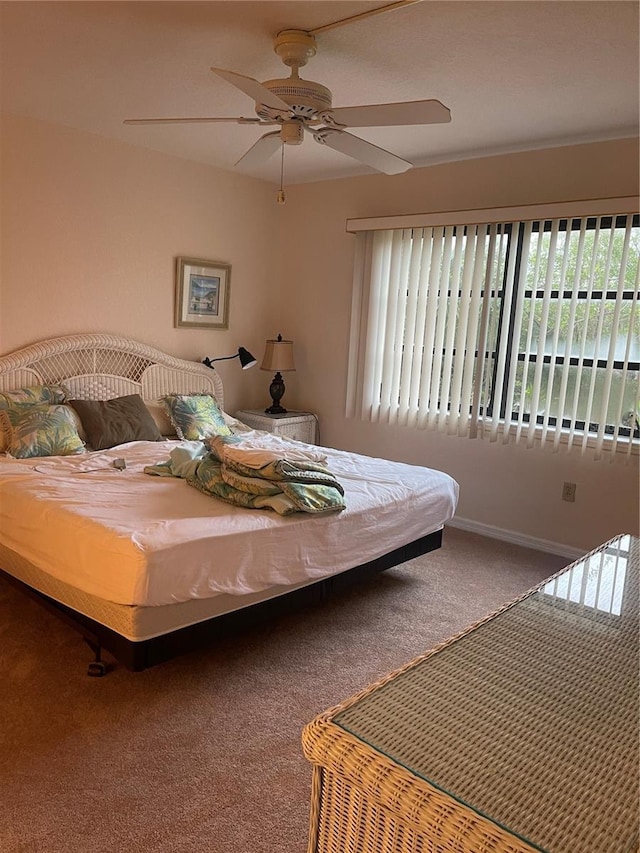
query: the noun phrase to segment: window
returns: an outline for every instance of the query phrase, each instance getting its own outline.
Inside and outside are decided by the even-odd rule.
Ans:
[[[622,215],[394,229],[365,233],[354,293],[348,413],[368,418],[442,430],[450,433],[538,443],[586,447],[629,450],[639,436],[640,319],[639,290],[640,223],[637,215]]]

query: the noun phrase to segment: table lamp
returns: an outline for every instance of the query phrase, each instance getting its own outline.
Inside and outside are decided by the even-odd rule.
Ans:
[[[295,371],[293,356],[293,342],[289,340],[283,340],[280,333],[276,339],[267,340],[264,357],[260,369],[268,371],[276,371],[269,389],[272,400],[272,405],[264,411],[268,414],[286,414],[287,410],[280,405],[280,401],[285,392],[285,385],[281,373],[288,371]]]

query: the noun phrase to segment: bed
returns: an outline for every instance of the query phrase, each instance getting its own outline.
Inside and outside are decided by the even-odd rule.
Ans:
[[[105,673],[104,649],[130,670],[140,671],[238,628],[320,599],[345,585],[440,547],[443,527],[455,513],[458,485],[444,472],[326,448],[315,448],[249,429],[224,411],[224,391],[219,373],[202,364],[179,359],[132,339],[106,334],[81,334],[48,339],[0,357],[0,400],[23,389],[63,387],[64,401],[45,401],[67,418],[66,409],[83,405],[76,401],[112,401],[140,397],[157,428],[158,439],[138,438],[96,450],[87,445],[75,453],[16,457],[5,452],[0,457],[0,570],[3,576],[78,629],[95,653],[88,672],[97,676]],[[217,401],[227,431],[245,443],[254,441],[274,450],[321,452],[344,493],[345,508],[338,512],[279,514],[269,509],[246,509],[209,496],[178,477],[149,477],[149,467],[164,463],[173,451],[201,444],[178,437],[161,401],[169,395],[208,395]],[[5,412],[1,419],[6,451],[10,448],[11,425]],[[82,425],[74,408],[73,419],[83,442]]]

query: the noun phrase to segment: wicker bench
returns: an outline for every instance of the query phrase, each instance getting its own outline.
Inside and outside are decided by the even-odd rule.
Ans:
[[[610,541],[511,604],[311,722],[302,733],[305,756],[314,765],[309,853],[530,853],[627,853],[638,849],[638,607],[639,541],[625,534]]]

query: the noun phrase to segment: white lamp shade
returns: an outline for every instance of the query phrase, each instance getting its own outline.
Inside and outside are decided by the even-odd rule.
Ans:
[[[267,340],[264,357],[261,366],[261,370],[267,370],[273,372],[295,371],[295,366],[293,356],[293,342],[289,340],[283,340]]]

